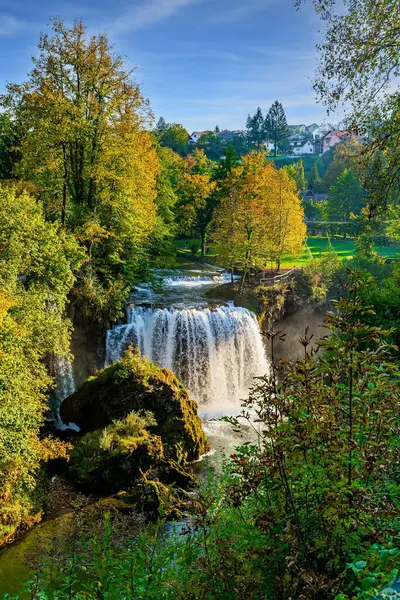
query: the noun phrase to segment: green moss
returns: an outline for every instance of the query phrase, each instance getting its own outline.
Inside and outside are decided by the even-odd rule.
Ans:
[[[150,433],[146,428],[154,425],[155,421],[151,414],[147,413],[143,416],[132,412],[123,420],[115,422],[103,429],[88,433],[77,441],[71,452],[71,465],[70,469],[78,483],[101,493],[109,493],[129,486],[148,469],[163,460],[164,454],[162,442],[160,437]]]
[[[209,446],[198,415],[196,402],[189,398],[188,392],[171,371],[161,368],[141,357],[135,349],[129,348],[121,361],[103,370],[97,377],[93,377],[86,381],[82,387],[61,405],[61,415],[65,422],[75,422],[81,429],[83,433],[106,428],[114,421],[124,419],[133,411],[137,412],[150,411],[154,416],[156,422],[149,427],[150,432],[161,437],[166,457],[177,459],[183,452],[189,460],[195,459],[208,450]]]

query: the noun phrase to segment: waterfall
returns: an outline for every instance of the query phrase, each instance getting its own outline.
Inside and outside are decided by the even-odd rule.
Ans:
[[[245,395],[252,384],[254,377],[263,375],[269,370],[261,334],[255,315],[246,309],[230,306],[223,306],[216,309],[188,309],[137,307],[127,307],[128,324],[117,326],[108,331],[106,344],[108,364],[118,361],[126,348],[131,344],[139,346],[142,354],[162,367],[172,370],[188,389],[193,397],[201,405],[216,404],[221,410],[237,403]]]
[[[76,391],[76,385],[73,373],[72,363],[68,361],[65,357],[58,355],[54,355],[51,366],[51,370],[56,382],[56,387],[54,391],[53,414],[54,422],[56,427],[61,430],[64,430],[68,428],[79,431],[79,428],[73,422],[66,425],[62,422],[60,415],[60,408],[61,404],[65,399]]]
[[[231,281],[231,276],[230,272],[226,271],[222,271],[213,275],[181,275],[165,276],[161,278],[163,283],[167,286],[171,287],[186,284],[186,286],[192,285],[195,287],[200,287],[198,286],[213,284],[213,283],[218,284],[226,283]],[[239,277],[235,276],[235,280]]]

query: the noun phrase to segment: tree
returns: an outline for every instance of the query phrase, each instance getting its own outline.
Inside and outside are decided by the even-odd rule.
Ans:
[[[18,135],[15,123],[7,113],[0,113],[0,180],[11,179],[15,178],[14,169],[15,164],[17,161],[17,153],[15,148],[18,144]]]
[[[154,260],[152,262],[158,267],[174,267],[176,251],[173,242],[178,230],[178,225],[176,222],[176,213],[180,198],[179,194],[180,182],[186,169],[186,164],[184,159],[167,147],[159,146],[157,152],[159,167],[159,171],[157,179],[157,195],[156,202],[157,208],[156,221],[156,225],[150,239],[149,247],[149,251]]]
[[[260,107],[258,107],[256,112],[253,116],[249,115],[247,121],[246,127],[247,131],[247,136],[250,142],[250,144],[258,150],[260,150],[264,143],[267,137],[267,132],[266,123],[263,116],[262,111]]]
[[[235,167],[239,165],[240,159],[234,147],[230,144],[224,148],[224,152],[219,163],[215,174],[215,178],[222,184],[227,176],[232,170]]]
[[[329,221],[338,221],[343,223],[344,238],[346,236],[346,224],[351,218],[352,214],[359,214],[363,205],[364,192],[359,180],[349,169],[345,169],[343,173],[339,176],[335,185],[331,187],[328,196],[327,204],[326,208]]]
[[[360,165],[359,158],[361,150],[360,143],[354,138],[350,138],[345,141],[337,145],[333,150],[333,156],[331,161],[326,170],[323,180],[320,185],[320,189],[328,192],[331,187],[335,184],[339,176],[343,173],[346,168],[351,170],[355,173],[360,174]]]
[[[301,191],[306,189],[307,187],[304,169],[304,165],[302,159],[290,165],[283,167],[287,172],[290,177],[296,182],[297,190]]]
[[[201,136],[199,140],[196,144],[196,148],[203,150],[207,157],[211,160],[215,161],[219,161],[221,157],[224,150],[224,142],[220,135],[216,132],[210,131]]]
[[[315,193],[317,193],[321,191],[322,183],[317,163],[315,162],[312,169],[309,185],[310,189]]]
[[[4,184],[0,186],[0,473],[0,540],[14,533],[17,528],[29,522],[32,517],[41,512],[41,492],[37,477],[40,470],[48,459],[64,453],[63,445],[40,433],[48,407],[45,394],[53,383],[46,369],[46,363],[53,354],[69,357],[70,323],[64,317],[68,296],[74,282],[74,272],[79,270],[84,256],[75,239],[63,231],[58,225],[45,222],[42,207],[18,185],[8,186]]]
[[[60,21],[53,21],[53,35],[43,34],[39,44],[39,56],[26,84],[8,86],[8,93],[2,103],[9,108],[21,134],[18,150],[20,157],[16,170],[18,176],[34,185],[35,192],[43,203],[48,220],[58,221],[76,234],[87,251],[89,259],[85,264],[78,283],[81,298],[98,299],[94,304],[95,316],[103,318],[95,306],[101,305],[105,297],[111,298],[116,289],[119,304],[122,289],[128,290],[135,277],[138,262],[155,224],[156,212],[156,196],[157,156],[146,128],[150,122],[149,108],[132,76],[125,68],[122,57],[114,53],[104,35],[87,39],[83,24],[77,21],[69,30]]]
[[[271,139],[274,144],[274,156],[276,156],[279,143],[283,143],[288,139],[290,132],[288,127],[285,113],[282,104],[277,101],[275,101],[270,108],[265,120],[265,130],[268,138]]]
[[[215,133],[218,134],[220,133],[220,129],[218,125],[216,125],[215,129]]]
[[[264,153],[251,153],[243,158],[242,164],[232,169],[224,186],[224,194],[215,213],[215,222],[214,237],[218,256],[231,268],[235,266],[242,270],[241,291],[246,276],[251,269],[264,269],[268,262],[275,262],[279,269],[281,257],[287,254],[296,254],[301,251],[306,231],[303,211],[300,200],[295,191],[296,187],[295,182],[290,178],[285,169],[277,170],[270,160],[266,162]]]
[[[179,155],[184,156],[189,153],[189,135],[186,129],[182,125],[174,123],[166,123],[164,119],[161,117],[158,122],[156,128],[156,134],[161,145],[170,148]]]
[[[236,133],[230,138],[229,143],[234,149],[239,156],[243,156],[249,152],[251,148],[251,142],[248,136],[241,133]]]
[[[180,200],[177,208],[178,220],[182,232],[191,235],[199,235],[201,242],[201,256],[205,257],[208,231],[215,203],[215,197],[214,193],[216,185],[213,180],[214,165],[212,161],[208,159],[203,150],[197,149],[186,158],[186,168],[181,179],[179,189]]]

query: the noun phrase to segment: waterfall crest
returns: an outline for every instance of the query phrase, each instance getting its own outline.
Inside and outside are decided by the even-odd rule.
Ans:
[[[195,309],[156,308],[135,306],[127,309],[128,324],[117,326],[108,331],[106,345],[108,364],[118,361],[126,348],[131,344],[139,346],[142,354],[162,367],[172,370],[189,390],[192,396],[201,405],[215,404],[222,410],[237,403],[246,393],[253,382],[254,377],[264,375],[268,370],[268,364],[260,331],[255,315],[246,309],[230,306],[223,306],[216,309]]]

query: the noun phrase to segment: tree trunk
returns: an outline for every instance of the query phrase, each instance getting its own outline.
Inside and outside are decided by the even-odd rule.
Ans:
[[[239,289],[239,295],[242,295],[245,281],[246,276],[247,272],[247,270],[245,270],[242,275],[241,277]]]
[[[206,235],[205,233],[201,233],[201,257],[202,259],[205,257],[206,249]]]

